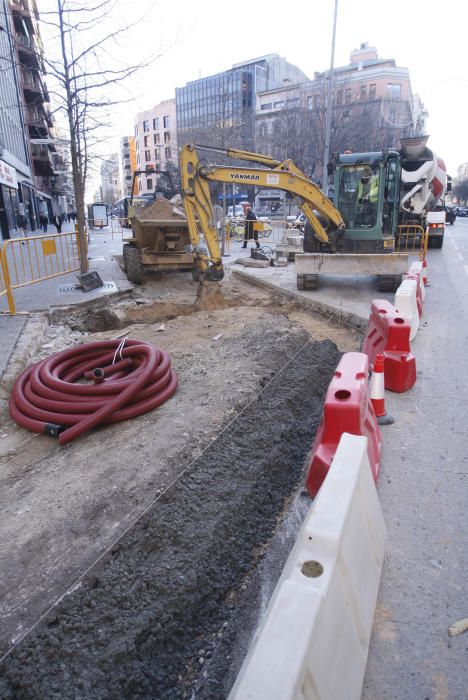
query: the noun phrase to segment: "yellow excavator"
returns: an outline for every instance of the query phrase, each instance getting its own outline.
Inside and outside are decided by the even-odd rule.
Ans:
[[[279,161],[264,155],[233,149],[222,149],[206,146],[187,144],[182,147],[180,158],[180,168],[182,184],[182,195],[192,244],[195,256],[195,279],[220,282],[224,274],[216,224],[209,187],[210,182],[251,185],[261,189],[267,188],[284,190],[295,195],[312,228],[316,239],[329,247],[330,253],[340,250],[345,228],[345,224],[339,212],[317,186],[289,160]],[[221,153],[230,158],[257,163],[264,167],[241,167],[225,165],[210,165],[198,157],[198,150]],[[202,234],[209,251],[199,247]]]

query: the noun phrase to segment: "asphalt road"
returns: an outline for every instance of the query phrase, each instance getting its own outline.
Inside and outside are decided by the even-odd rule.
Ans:
[[[466,369],[468,290],[468,219],[459,218],[453,226],[448,225],[443,250],[428,250],[429,282],[420,329],[412,347],[417,362],[417,383],[411,391],[401,395],[386,393],[386,406],[396,419],[395,425],[384,427],[384,453],[378,487],[388,531],[388,542],[363,694],[365,700],[402,699],[458,700],[468,697],[468,632],[453,637],[448,634],[449,627],[457,621],[468,617],[468,529],[466,513],[468,469],[466,431],[468,400]]]

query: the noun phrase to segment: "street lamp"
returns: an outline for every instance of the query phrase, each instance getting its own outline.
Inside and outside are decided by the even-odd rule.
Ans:
[[[328,196],[328,168],[330,145],[331,123],[332,106],[333,84],[334,56],[337,18],[338,0],[335,0],[332,41],[330,67],[327,100],[325,136],[324,157],[323,162],[322,185],[325,196]]]

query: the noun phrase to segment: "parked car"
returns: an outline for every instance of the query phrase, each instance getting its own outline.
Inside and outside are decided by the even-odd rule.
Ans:
[[[456,215],[460,217],[464,217],[468,216],[468,210],[467,208],[458,206],[460,207],[456,207]]]

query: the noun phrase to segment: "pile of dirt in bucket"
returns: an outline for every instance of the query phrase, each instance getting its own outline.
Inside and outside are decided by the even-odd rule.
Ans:
[[[186,218],[182,204],[176,204],[164,198],[158,198],[153,203],[137,212],[137,218],[143,221],[154,220],[176,220],[186,220]]]

